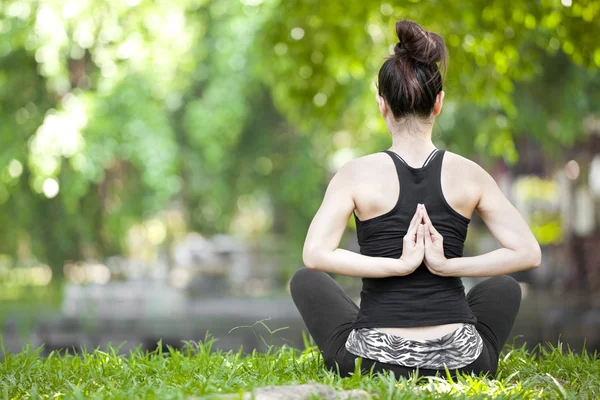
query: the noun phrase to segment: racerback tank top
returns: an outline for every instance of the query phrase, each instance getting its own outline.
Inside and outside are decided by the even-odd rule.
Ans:
[[[444,251],[446,258],[461,257],[470,220],[457,212],[448,204],[443,195],[441,187],[441,168],[445,151],[435,149],[421,168],[412,168],[395,152],[385,151],[393,160],[399,180],[400,192],[396,205],[387,213],[361,222],[355,215],[357,234],[361,254],[369,256],[399,258],[402,254],[403,239],[419,202],[425,205],[433,225],[444,238]],[[453,323],[475,323],[476,319],[467,302],[461,277],[443,277],[432,274],[423,262],[411,275],[382,278],[363,278],[359,313],[353,325],[353,329],[384,327],[410,327],[439,325]]]

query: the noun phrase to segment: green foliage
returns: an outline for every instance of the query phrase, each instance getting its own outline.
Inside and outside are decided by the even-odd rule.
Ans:
[[[302,352],[286,346],[277,349],[270,347],[264,352],[253,353],[212,351],[213,340],[196,343],[188,342],[183,350],[177,350],[169,347],[167,352],[162,352],[162,346],[151,352],[133,351],[127,356],[117,354],[117,348],[97,349],[77,355],[53,352],[47,357],[39,357],[40,350],[25,349],[19,354],[5,354],[0,369],[1,394],[6,398],[79,398],[83,397],[106,398],[184,398],[188,396],[208,396],[212,394],[239,393],[270,385],[290,385],[311,382],[322,383],[340,389],[360,388],[377,395],[382,399],[516,399],[593,399],[600,393],[600,379],[597,372],[600,367],[600,360],[584,351],[580,354],[564,351],[560,342],[557,347],[537,348],[535,352],[529,352],[523,348],[511,348],[500,361],[499,370],[496,379],[466,375],[446,379],[417,377],[395,379],[392,374],[360,374],[360,362],[354,375],[348,378],[341,378],[333,372],[326,371],[320,354],[314,346],[309,346]]]
[[[411,18],[445,37],[450,53],[445,110],[437,121],[438,145],[463,154],[516,160],[515,138],[534,136],[548,152],[557,152],[583,135],[583,119],[598,111],[600,52],[598,45],[600,1],[575,2],[567,8],[557,1],[526,2],[476,1],[470,3],[413,0],[399,5],[372,0],[362,2],[250,0],[179,0],[157,2],[146,0],[51,1],[10,0],[0,3],[0,238],[0,253],[47,262],[59,273],[65,259],[99,258],[123,252],[129,227],[174,203],[183,211],[188,228],[207,233],[234,231],[251,235],[269,230],[292,239],[301,238],[320,201],[333,158],[344,159],[384,148],[389,140],[374,103],[374,82],[379,65],[394,43],[393,22],[401,18]]]

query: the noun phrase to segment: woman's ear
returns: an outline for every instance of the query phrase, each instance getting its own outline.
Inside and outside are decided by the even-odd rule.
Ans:
[[[388,110],[387,104],[384,97],[377,93],[376,96],[376,98],[380,112],[383,118],[385,118],[387,114]]]
[[[436,100],[434,104],[433,111],[433,115],[436,116],[440,114],[442,109],[443,104],[443,100],[445,95],[444,91],[440,91],[436,97]]]

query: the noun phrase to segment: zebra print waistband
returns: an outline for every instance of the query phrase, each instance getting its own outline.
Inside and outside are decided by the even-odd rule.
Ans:
[[[352,354],[384,363],[393,364],[409,367],[429,369],[453,369],[465,367],[477,359],[483,350],[483,342],[474,325],[470,324],[463,324],[460,328],[439,338],[423,341],[410,340],[402,337],[386,333],[374,328],[368,328],[356,329],[351,332],[345,344],[347,350]]]

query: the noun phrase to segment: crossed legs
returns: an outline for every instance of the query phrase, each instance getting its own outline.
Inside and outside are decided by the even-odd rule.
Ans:
[[[357,357],[345,350],[345,342],[352,329],[352,325],[360,309],[337,283],[326,273],[301,267],[293,276],[290,285],[292,298],[301,315],[308,330],[323,355],[326,366],[330,369],[338,369],[343,376],[354,371],[354,362]],[[481,356],[472,364],[462,369],[467,371],[496,373],[498,356],[505,344],[512,329],[521,302],[521,288],[511,276],[495,276],[479,283],[472,288],[467,295],[468,304],[477,318],[476,327],[484,342],[484,349]],[[367,370],[374,365],[375,370],[393,370],[397,376],[408,376],[414,369],[396,365],[380,363],[372,360],[364,359],[362,364]],[[433,375],[439,371],[433,370],[419,370],[420,375]]]

